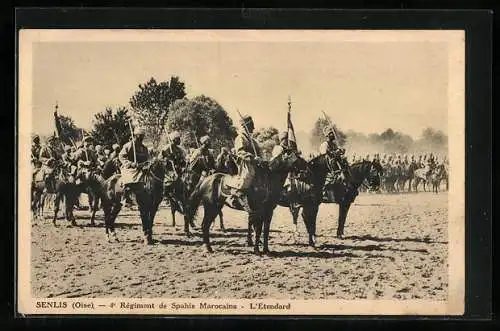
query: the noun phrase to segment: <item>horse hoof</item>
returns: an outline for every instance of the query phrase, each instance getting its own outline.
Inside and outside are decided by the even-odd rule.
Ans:
[[[256,247],[255,246],[253,251],[255,255],[260,256],[261,254],[260,250]]]
[[[210,247],[212,246],[206,246],[207,253],[211,253],[210,254],[214,252],[212,248]]]
[[[271,252],[268,248],[264,248],[262,252],[264,254],[269,256],[270,254],[271,256]]]
[[[225,233],[226,231],[226,229],[225,228],[221,228],[221,232]]]
[[[337,234],[336,238],[337,237],[339,239],[343,239],[343,234]]]

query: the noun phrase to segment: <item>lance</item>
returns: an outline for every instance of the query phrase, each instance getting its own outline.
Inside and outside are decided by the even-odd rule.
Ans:
[[[84,146],[84,149],[87,161],[90,161],[87,150]],[[85,137],[84,138],[84,133],[83,129],[81,129],[82,141],[83,141]]]
[[[134,163],[138,164],[137,163],[136,152],[135,144],[135,140],[133,131],[131,122],[132,121],[128,120],[129,127],[131,132],[132,144],[133,149]]]
[[[248,136],[252,147],[255,155],[257,157],[258,155],[254,144],[253,139],[250,134],[245,122],[244,118],[243,117],[239,111],[238,109],[237,112],[241,119],[244,129]]]

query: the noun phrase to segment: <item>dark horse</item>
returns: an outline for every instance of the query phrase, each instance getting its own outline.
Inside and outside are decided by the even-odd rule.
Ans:
[[[295,154],[290,154],[282,153],[270,161],[255,166],[255,172],[252,183],[247,192],[248,202],[250,209],[248,216],[248,226],[253,225],[256,238],[255,237],[254,253],[260,254],[259,246],[261,233],[263,236],[263,252],[267,254],[269,251],[268,243],[270,226],[274,210],[280,197],[280,193],[287,175],[292,165],[297,159]],[[188,207],[185,214],[185,229],[188,233],[188,222],[193,219],[200,204],[203,204],[204,210],[204,215],[202,223],[203,241],[208,252],[213,252],[210,242],[209,237],[210,226],[225,204],[228,193],[224,193],[224,181],[230,177],[228,174],[216,173],[204,178],[189,197],[188,203]]]
[[[337,203],[339,207],[337,234],[338,239],[343,236],[345,223],[349,209],[358,194],[359,187],[366,181],[372,190],[378,190],[383,169],[378,161],[368,161],[366,160],[355,163],[350,166],[350,175],[341,182],[334,184],[329,188],[334,197],[334,201],[323,201],[323,189],[325,181],[331,170],[328,159],[326,155],[321,155],[314,158],[308,162],[310,176],[306,180],[300,181],[297,187],[298,191],[293,199],[285,196],[280,200],[280,205],[289,207],[293,203],[295,206],[292,211],[292,215],[295,223],[297,218],[299,209],[302,208],[302,217],[309,236],[309,244],[314,247],[315,245],[317,215],[320,203]]]
[[[31,205],[33,214],[37,217],[39,205],[43,202],[43,194],[53,194],[54,196],[53,224],[56,225],[58,215],[61,201],[64,201],[65,209],[65,216],[67,221],[72,223],[70,225],[77,225],[73,213],[75,203],[79,195],[79,190],[73,179],[69,180],[70,177],[69,170],[60,165],[56,164],[52,171],[48,172],[46,178],[40,180],[37,175],[33,180],[31,189],[32,200]],[[83,176],[83,172],[78,171],[75,180]]]
[[[154,219],[163,196],[163,184],[165,173],[165,164],[160,160],[154,158],[139,165],[137,170],[138,176],[138,182],[131,185],[130,190],[135,196],[138,204],[144,235],[144,241],[148,244],[153,244],[152,231]],[[115,231],[115,221],[121,209],[121,199],[125,189],[123,183],[121,174],[116,174],[107,179],[95,171],[87,174],[85,180],[87,185],[92,191],[101,201],[101,205],[104,212],[105,226],[106,234],[110,242],[118,241]]]
[[[100,171],[94,173],[100,174],[103,179],[107,179],[116,174],[120,174],[119,162],[118,158],[107,160]],[[99,207],[101,199],[92,189],[91,187],[85,187],[83,191],[89,195],[89,202],[91,213],[90,224],[95,226],[95,215]]]
[[[171,178],[166,177],[164,195],[169,203],[172,217],[172,226],[176,226],[176,220],[175,215],[177,211],[184,216],[185,205],[188,198],[195,188],[197,183],[201,183],[203,179],[199,174],[206,169],[204,162],[199,158],[192,168],[192,172],[187,169],[179,170],[175,171],[173,167],[170,167]],[[233,158],[229,158],[228,162],[223,165],[218,165],[217,172],[233,175],[237,174],[237,165]],[[223,219],[223,214],[222,209],[218,213],[220,224],[220,228],[224,233],[225,229]],[[191,219],[190,224],[191,228],[195,228],[194,220]]]

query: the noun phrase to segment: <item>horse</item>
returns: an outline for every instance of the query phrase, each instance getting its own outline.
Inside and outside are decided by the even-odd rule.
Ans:
[[[247,191],[248,204],[250,209],[248,212],[248,227],[253,226],[255,233],[255,245],[253,245],[255,254],[260,254],[259,244],[261,235],[263,236],[263,253],[267,254],[271,253],[268,246],[270,226],[274,210],[280,197],[280,193],[286,178],[293,164],[297,160],[296,153],[281,153],[269,161],[258,162],[255,166],[255,173],[251,184]],[[185,217],[185,232],[189,234],[188,222],[193,219],[200,204],[203,204],[204,214],[202,224],[203,242],[208,253],[213,252],[210,242],[210,226],[224,205],[237,209],[225,201],[229,196],[229,192],[224,192],[225,180],[230,178],[231,175],[220,173],[215,173],[204,178],[190,195],[188,201]],[[251,236],[249,230],[248,244],[251,245]],[[253,162],[248,160],[243,160],[243,162]]]
[[[41,180],[37,178],[37,173],[32,183],[32,211],[35,216],[37,212],[36,210],[44,201],[43,195],[48,194],[54,194],[53,224],[56,226],[61,201],[64,200],[65,210],[65,219],[74,226],[76,223],[73,213],[74,205],[79,195],[79,191],[74,180],[69,180],[70,175],[67,169],[57,164],[53,169],[53,170],[47,173],[47,177]],[[79,170],[76,175],[75,180],[84,175]]]
[[[365,160],[354,163],[350,167],[349,176],[344,178],[342,182],[333,184],[329,189],[333,194],[334,199],[325,201],[323,198],[323,191],[326,179],[329,174],[332,170],[327,155],[321,155],[314,158],[308,162],[311,176],[300,185],[296,201],[290,201],[290,199],[282,199],[280,204],[284,206],[293,202],[298,204],[297,211],[301,206],[302,210],[302,217],[308,233],[310,246],[314,247],[315,245],[317,215],[320,203],[335,203],[339,205],[339,212],[337,232],[337,237],[341,239],[344,234],[344,229],[345,223],[349,209],[358,194],[358,190],[362,184],[366,181],[368,182],[368,189],[377,191],[380,186],[380,179],[383,173],[382,167],[377,160],[371,161]]]
[[[384,190],[388,193],[395,193],[396,191],[396,183],[398,179],[398,176],[396,167],[392,166],[392,165],[388,163],[383,167],[384,179],[383,177],[383,182]]]
[[[416,162],[410,162],[409,164],[405,165],[403,165],[403,181],[402,191],[404,191],[404,187],[406,182],[408,182],[408,192],[411,192],[412,184],[413,179],[414,181],[414,174],[415,170],[419,168],[419,167]]]
[[[421,182],[423,185],[424,192],[426,192],[426,185],[429,180],[430,180],[429,175],[429,171],[430,171],[429,167],[424,167],[426,168],[419,168],[414,171],[414,186],[415,192],[418,192],[418,186]]]
[[[120,172],[119,162],[118,158],[113,158],[106,161],[100,171],[100,175],[105,179],[109,178],[115,174],[119,174]],[[88,187],[83,191],[89,195],[89,205],[91,213],[90,223],[93,227],[95,224],[95,217],[96,213],[99,208],[99,205],[101,201],[100,197],[89,187]]]
[[[433,169],[429,177],[430,177],[430,181],[432,185],[432,191],[437,194],[439,191],[440,184],[442,180],[446,175],[446,171],[444,165],[445,164],[440,164]]]
[[[153,244],[152,235],[153,222],[159,206],[163,198],[163,184],[165,173],[165,163],[156,157],[138,165],[137,172],[138,182],[131,185],[130,190],[135,194],[141,219],[144,236],[144,242],[149,245]],[[105,233],[109,242],[119,242],[115,230],[115,221],[121,209],[121,199],[124,193],[125,189],[121,174],[114,174],[110,178],[106,179],[96,171],[91,171],[86,174],[85,181],[88,186],[101,201],[101,205],[104,212],[105,226]]]

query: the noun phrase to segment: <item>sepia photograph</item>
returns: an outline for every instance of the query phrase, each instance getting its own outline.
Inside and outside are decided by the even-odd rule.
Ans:
[[[18,308],[22,314],[289,315],[458,315],[464,314],[465,262],[465,95],[465,32],[460,30],[39,30],[25,29],[19,31],[19,104],[17,274]]]

